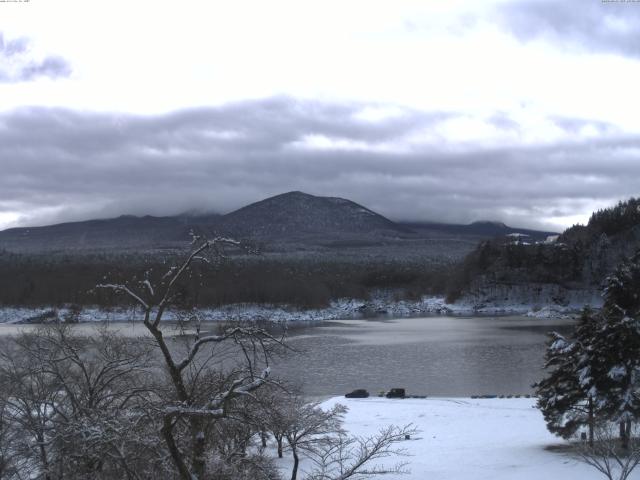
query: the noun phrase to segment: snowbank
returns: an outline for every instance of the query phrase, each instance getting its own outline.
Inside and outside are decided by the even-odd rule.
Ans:
[[[346,416],[345,428],[352,434],[368,436],[374,434],[381,428],[390,424],[401,425],[412,423],[421,431],[417,436],[399,444],[408,451],[411,473],[400,478],[408,480],[530,480],[551,479],[574,480],[596,480],[603,477],[595,470],[563,454],[544,450],[549,446],[562,444],[561,440],[547,432],[541,413],[534,407],[535,399],[455,399],[437,398],[392,400],[383,398],[353,399],[335,397],[323,403],[323,408],[329,408],[339,402],[350,408]],[[278,460],[283,470],[287,468],[289,459]],[[401,459],[388,459],[390,465]]]

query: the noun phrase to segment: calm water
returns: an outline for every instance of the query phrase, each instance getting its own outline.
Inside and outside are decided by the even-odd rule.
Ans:
[[[302,385],[304,393],[310,396],[326,396],[343,394],[355,388],[366,388],[373,394],[394,387],[405,387],[409,394],[436,396],[468,396],[478,394],[524,394],[532,392],[531,384],[540,379],[547,332],[554,330],[564,332],[571,328],[571,322],[566,320],[552,320],[521,317],[450,317],[437,316],[421,318],[350,320],[336,321],[318,326],[291,329],[287,343],[299,352],[273,361],[273,374]],[[144,328],[140,323],[114,323],[109,326],[129,336],[146,335]],[[0,336],[34,328],[34,326],[0,325]],[[81,324],[76,327],[80,332],[90,334],[95,325]],[[171,325],[166,325],[167,334],[172,329]]]
[[[304,329],[293,333],[289,340],[290,345],[304,353],[274,362],[274,373],[292,381],[301,380],[305,394],[318,396],[341,394],[356,388],[367,388],[372,394],[394,387],[405,387],[408,394],[439,396],[468,396],[478,394],[524,394],[532,392],[531,384],[540,379],[547,332],[552,330],[564,332],[571,328],[570,321],[534,319],[523,317],[437,317],[384,320],[353,320],[334,322],[323,326]]]

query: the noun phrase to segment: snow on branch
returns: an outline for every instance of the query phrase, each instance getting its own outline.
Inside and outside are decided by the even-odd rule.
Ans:
[[[109,289],[116,292],[121,292],[127,294],[143,307],[146,311],[150,308],[149,304],[146,302],[138,295],[134,292],[127,286],[123,284],[98,284],[95,288]]]
[[[229,389],[217,395],[203,407],[182,406],[184,405],[166,407],[165,412],[169,417],[192,416],[198,416],[220,418],[225,416],[225,404],[229,401],[237,397],[249,395],[255,390],[259,388],[266,383],[270,373],[270,368],[266,367],[260,376],[255,378],[247,383],[247,378],[236,379],[232,383]]]
[[[211,343],[220,343],[224,341],[232,339],[241,344],[243,339],[248,339],[252,342],[256,342],[263,345],[265,340],[273,342],[282,345],[282,339],[276,338],[265,330],[257,328],[234,327],[224,332],[222,335],[210,335],[200,338],[192,345],[187,354],[182,360],[175,364],[178,371],[182,371],[192,362],[199,351],[205,345]]]
[[[222,335],[212,335],[201,338],[194,343],[191,347],[188,353],[181,361],[176,364],[176,368],[180,371],[184,370],[193,360],[202,346],[209,343],[219,343],[228,339],[234,336],[235,331],[230,332]]]
[[[155,294],[153,287],[148,279],[145,279],[142,283],[147,289],[152,296],[156,295]]]
[[[157,327],[168,304],[172,298],[172,293],[175,283],[179,280],[195,259],[200,259],[203,251],[222,245],[241,246],[241,242],[227,237],[216,237],[212,239],[203,241],[198,247],[194,248],[191,252],[179,267],[171,268],[165,275],[169,280],[161,300],[158,304],[158,309],[152,326]],[[194,243],[201,238],[194,236]]]
[[[217,409],[223,407],[225,403],[235,397],[247,395],[265,384],[270,374],[270,367],[266,367],[263,371],[261,375],[255,378],[248,383],[244,383],[247,379],[241,379],[235,380],[227,391],[223,392],[215,397],[209,402],[208,407],[210,409]]]
[[[174,407],[167,407],[165,410],[166,414],[170,416],[194,416],[211,417],[218,418],[223,417],[224,411],[222,408],[218,409],[196,408],[192,407],[172,406]]]

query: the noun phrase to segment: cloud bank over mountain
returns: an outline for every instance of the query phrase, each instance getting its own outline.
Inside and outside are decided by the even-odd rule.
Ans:
[[[354,103],[332,103],[281,97],[229,104],[221,107],[189,109],[156,116],[119,115],[46,108],[27,108],[0,115],[0,158],[4,158],[0,187],[0,210],[34,212],[19,219],[21,225],[123,214],[172,214],[192,209],[226,212],[255,200],[290,190],[301,190],[316,194],[348,197],[394,219],[466,222],[493,217],[518,226],[549,227],[598,201],[606,203],[635,194],[640,173],[640,136],[618,134],[609,124],[566,118],[550,118],[545,121],[557,131],[557,140],[543,144],[523,144],[518,140],[520,125],[506,114],[499,118],[472,119],[494,129],[500,143],[459,142],[447,132],[451,125],[470,118],[465,114],[397,110],[391,115],[372,115],[386,110],[380,106]],[[575,137],[575,131],[595,131],[593,138]]]
[[[423,0],[302,2],[295,0],[192,3],[124,2],[89,3],[60,0],[3,6],[0,23],[0,149],[0,228],[129,213],[171,214],[190,209],[225,211],[290,189],[350,198],[395,219],[461,222],[489,219],[524,227],[559,229],[584,220],[592,211],[637,194],[640,97],[636,93],[640,69],[640,2],[509,0],[427,2]],[[69,21],[68,10],[83,22]]]

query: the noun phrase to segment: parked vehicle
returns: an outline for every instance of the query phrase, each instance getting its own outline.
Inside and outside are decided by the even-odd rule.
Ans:
[[[369,397],[369,393],[367,390],[363,389],[357,389],[344,395],[347,398],[365,398]]]
[[[386,393],[386,398],[405,398],[406,394],[405,393],[405,389],[403,388],[393,388]]]

